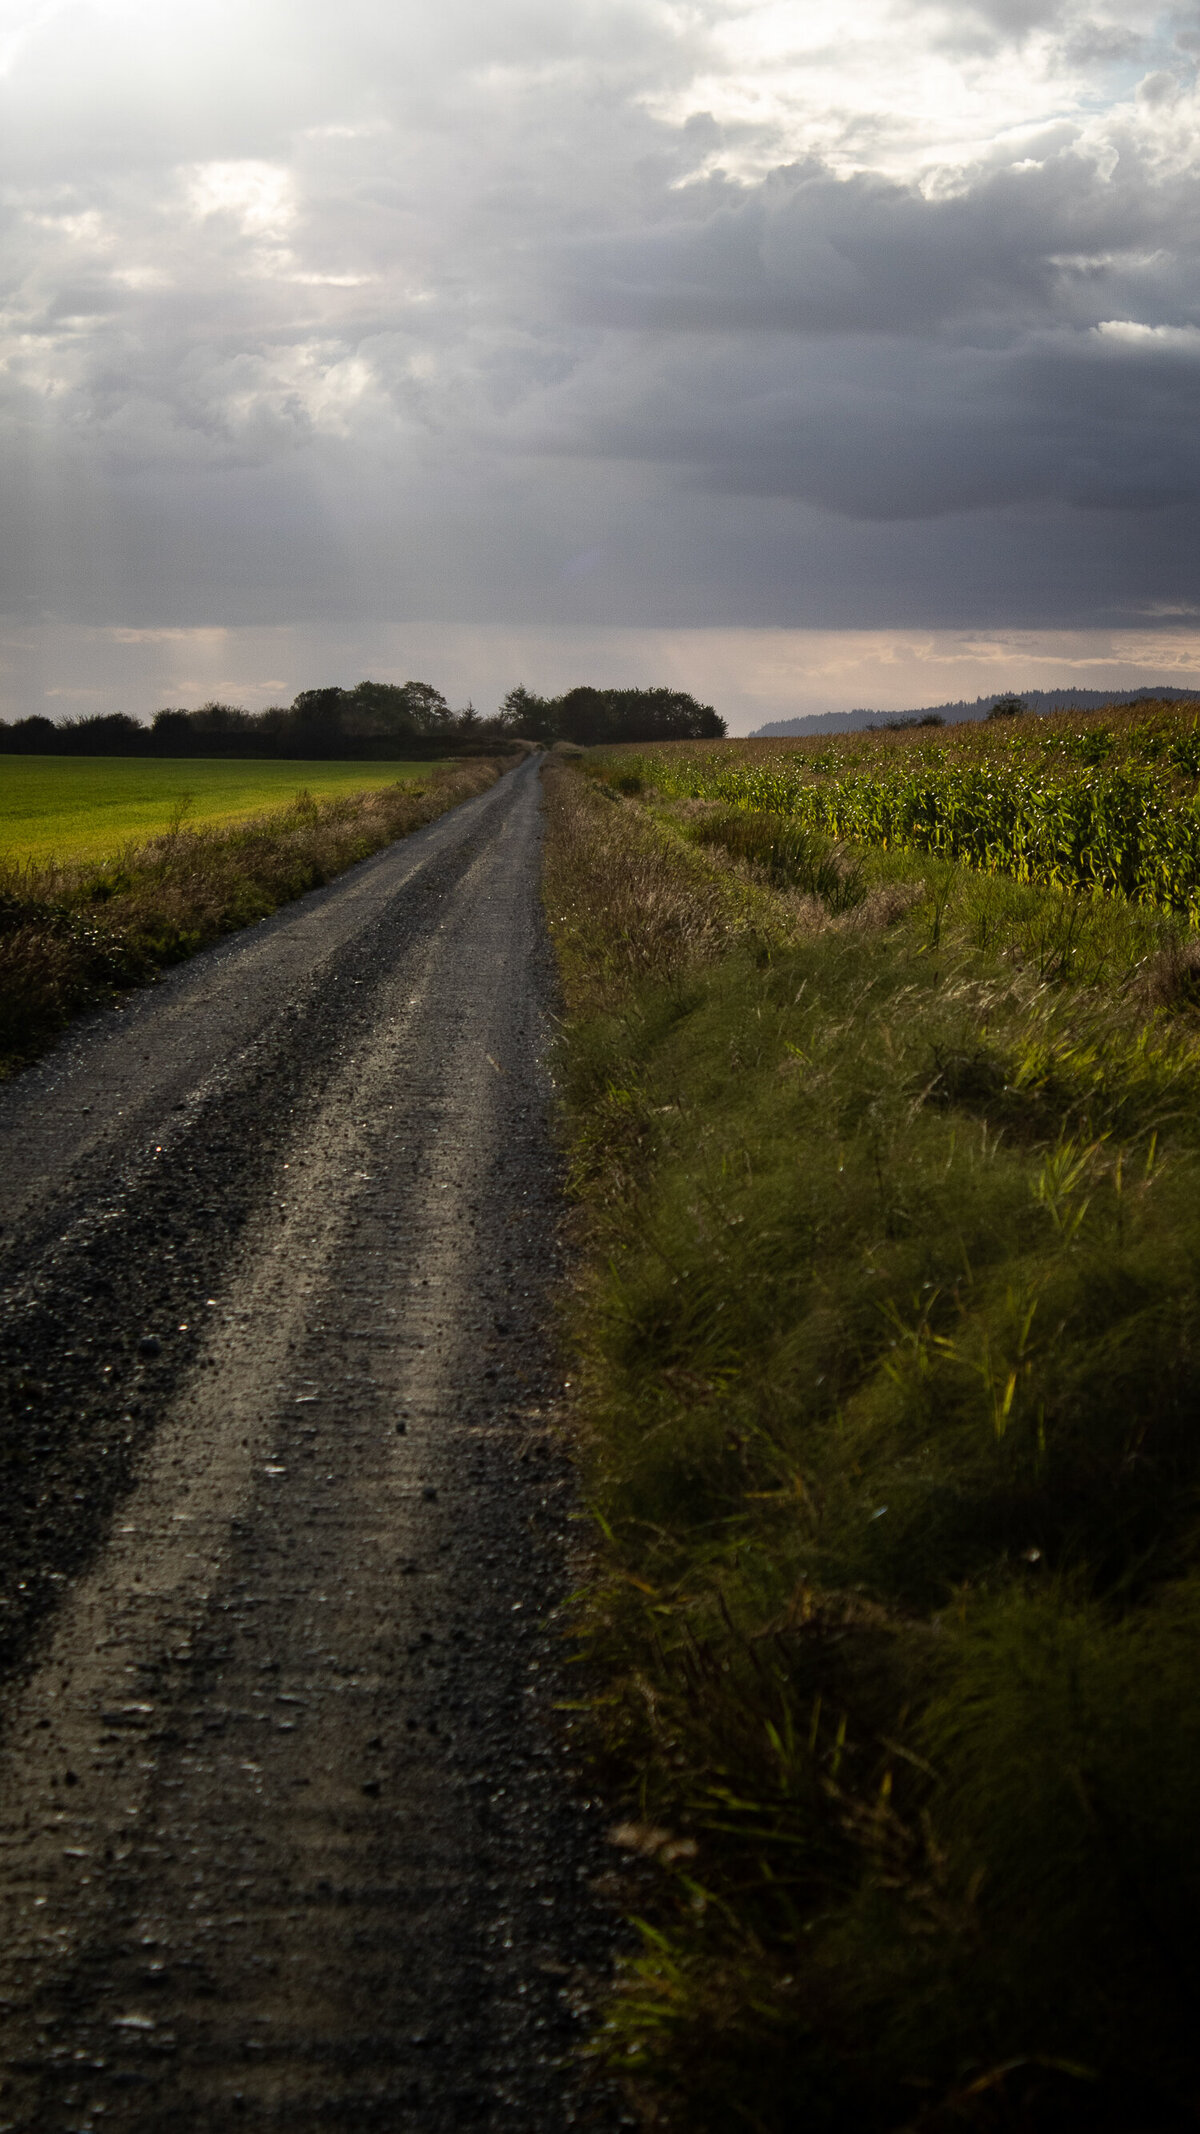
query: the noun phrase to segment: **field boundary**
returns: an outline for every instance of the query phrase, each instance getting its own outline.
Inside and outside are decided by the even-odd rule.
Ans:
[[[319,800],[346,799],[391,783],[426,782],[440,764],[412,761],[390,765],[196,759],[139,759],[23,756],[10,759],[3,770],[4,801],[0,816],[0,865],[11,866],[99,865],[178,826],[196,829],[227,828],[291,806],[302,791]]]

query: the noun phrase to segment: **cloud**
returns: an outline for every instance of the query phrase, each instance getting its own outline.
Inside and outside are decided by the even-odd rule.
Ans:
[[[949,331],[1008,332],[1037,323],[1092,325],[1114,309],[1132,309],[1138,317],[1174,316],[1181,298],[1190,304],[1200,235],[1200,199],[1191,173],[1158,182],[1130,143],[1114,178],[1102,174],[1079,136],[1039,156],[975,175],[950,197],[928,196],[919,186],[865,173],[841,179],[817,159],[777,171],[760,184],[672,201],[669,220],[585,239],[567,249],[561,266],[567,301],[581,319],[613,328],[703,332],[778,328],[803,334],[884,333],[926,340]]]
[[[597,457],[674,465],[700,490],[796,499],[848,518],[904,521],[1030,505],[1137,514],[1190,505],[1200,487],[1200,336],[1195,329],[1153,329],[1112,322],[1079,335],[1055,331],[1025,335],[1006,347],[829,338],[801,348],[782,334],[762,335],[750,349],[727,335],[618,358],[606,375],[571,380],[543,433],[549,446],[571,455],[587,440]]]
[[[26,619],[143,630],[406,617],[495,625],[1113,625],[1133,609],[1166,617],[1188,600],[1196,534],[1200,208],[1189,21],[1141,4],[1087,9],[1058,0],[991,0],[969,8],[850,0],[838,19],[766,0],[496,0],[496,5],[265,0],[249,11],[226,0],[74,0],[0,10],[0,223],[6,271],[0,321],[1,608]]]

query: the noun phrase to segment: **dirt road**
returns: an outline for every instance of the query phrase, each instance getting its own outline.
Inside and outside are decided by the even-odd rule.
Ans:
[[[533,766],[90,1025],[0,1096],[0,1240],[7,1408],[1,1437],[0,1635],[7,1672],[0,1750],[0,2128],[63,2129],[522,2129],[615,2124],[611,2110],[562,2065],[613,1932],[589,1885],[603,1864],[596,1810],[578,1798],[548,1706],[562,1691],[560,1641],[544,1619],[563,1587],[570,1484],[548,1423],[562,1380],[545,1332],[557,1262],[558,1196],[543,1059],[550,977],[537,914],[537,766]]]

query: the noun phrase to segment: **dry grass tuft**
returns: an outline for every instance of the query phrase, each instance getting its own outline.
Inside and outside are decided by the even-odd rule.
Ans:
[[[878,883],[868,890],[861,903],[838,922],[845,928],[864,930],[883,929],[895,925],[926,897],[926,884],[922,881],[893,881]]]
[[[1171,943],[1144,961],[1130,990],[1134,998],[1147,1007],[1175,1011],[1200,1008],[1200,939],[1193,936]]]
[[[780,936],[787,928],[781,901],[736,880],[726,868],[718,869],[638,808],[551,764],[543,775],[550,830],[545,882],[546,903],[565,984],[573,1008],[598,1012],[624,998],[631,987],[645,981],[671,981],[720,954],[739,938]]]

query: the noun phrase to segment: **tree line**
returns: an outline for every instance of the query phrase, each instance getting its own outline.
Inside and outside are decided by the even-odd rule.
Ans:
[[[213,701],[194,709],[163,708],[148,725],[124,713],[86,715],[58,722],[38,713],[0,726],[0,751],[46,755],[382,759],[472,751],[485,744],[566,741],[582,745],[721,737],[726,722],[688,693],[664,688],[622,689],[575,688],[558,697],[541,697],[520,686],[510,691],[496,714],[484,716],[470,706],[453,712],[443,693],[427,682],[395,684],[364,680],[352,688],[330,687],[301,691],[292,704],[255,711]]]

